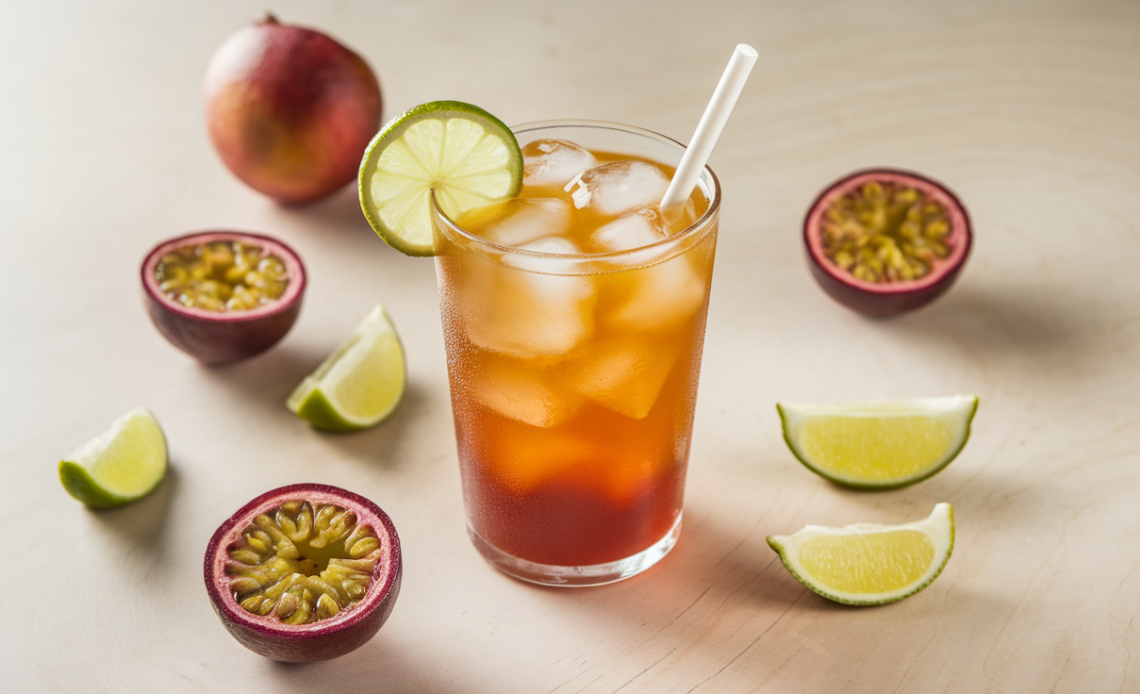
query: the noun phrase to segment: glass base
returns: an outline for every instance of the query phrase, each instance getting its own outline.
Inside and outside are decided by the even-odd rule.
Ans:
[[[583,566],[569,566],[541,564],[521,559],[502,551],[482,538],[468,524],[468,533],[474,545],[487,561],[500,570],[517,579],[542,585],[564,587],[585,587],[602,585],[619,581],[641,573],[659,562],[675,545],[681,531],[681,518],[679,514],[676,522],[666,535],[647,549],[624,559],[607,563]]]

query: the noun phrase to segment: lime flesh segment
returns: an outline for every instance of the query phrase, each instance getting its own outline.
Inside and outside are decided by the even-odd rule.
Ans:
[[[978,400],[973,394],[935,398],[806,405],[776,404],[782,421],[784,438],[794,455],[809,469],[838,484],[863,489],[890,489],[908,485],[930,477],[950,463],[967,443]]]
[[[354,431],[374,426],[388,417],[395,409],[403,394],[406,380],[406,365],[404,352],[394,325],[381,305],[377,305],[353,334],[330,355],[314,372],[305,378],[289,397],[286,404],[289,409],[317,428],[335,431]]]
[[[794,577],[814,592],[833,601],[853,605],[875,605],[893,602],[917,593],[930,584],[941,572],[952,553],[954,542],[954,521],[952,507],[946,503],[938,503],[927,519],[900,525],[857,524],[841,528],[809,525],[791,536],[768,536],[767,541]]]
[[[523,160],[517,141],[509,128],[492,115],[477,106],[458,101],[438,101],[417,106],[392,120],[377,134],[366,150],[359,173],[359,195],[362,209],[371,226],[386,243],[409,256],[429,256],[435,253],[431,212],[431,193],[433,189],[441,209],[453,220],[468,211],[515,197],[522,186]]]
[[[168,460],[167,444],[162,429],[153,415],[143,408],[135,408],[114,422],[109,430],[78,448],[67,458],[60,462],[59,473],[64,487],[74,497],[92,508],[113,508],[139,500],[154,490],[165,476]]]

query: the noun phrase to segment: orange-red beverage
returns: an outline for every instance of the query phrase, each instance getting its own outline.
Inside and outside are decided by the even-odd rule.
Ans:
[[[656,563],[675,543],[679,529],[719,211],[719,187],[708,169],[684,209],[666,214],[657,207],[683,150],[677,143],[644,130],[600,123],[542,123],[515,129],[526,160],[525,186],[517,199],[471,213],[454,223],[435,210],[438,273],[453,406],[469,532],[478,549],[497,567],[525,580],[558,585],[594,585],[628,577]]]

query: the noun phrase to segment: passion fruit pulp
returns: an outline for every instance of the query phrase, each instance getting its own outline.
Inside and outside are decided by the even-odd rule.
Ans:
[[[288,285],[288,272],[283,260],[258,246],[240,241],[217,240],[204,244],[183,246],[163,256],[155,267],[155,275],[165,295],[185,306],[197,307],[216,312],[245,311],[280,300]]]
[[[233,231],[205,231],[187,234],[160,242],[145,256],[141,268],[141,277],[148,313],[159,332],[172,344],[205,364],[224,364],[246,358],[267,350],[285,336],[294,324],[299,313],[306,284],[306,273],[299,255],[283,242],[262,234]],[[255,247],[259,260],[250,272],[244,273],[242,282],[231,282],[224,300],[215,293],[226,288],[226,281],[214,275],[230,273],[238,264],[233,261]],[[191,264],[175,262],[182,258],[215,255],[209,250],[227,247],[231,249],[229,262],[223,270],[208,263]],[[191,273],[202,269],[206,274],[201,282],[174,278],[174,270]],[[261,294],[254,295],[258,284],[263,285]],[[258,269],[264,259],[270,267]],[[243,253],[233,253],[239,247]]]
[[[887,317],[922,307],[946,292],[957,279],[970,253],[973,233],[964,204],[945,185],[916,173],[891,169],[871,169],[853,173],[828,186],[811,205],[804,220],[804,240],[811,271],[818,284],[832,298],[851,309],[870,316]]]
[[[262,656],[283,662],[307,662],[331,659],[355,650],[373,637],[391,614],[401,586],[402,568],[400,541],[390,517],[372,501],[340,488],[318,484],[296,484],[269,491],[246,504],[218,528],[208,544],[204,562],[205,585],[213,607],[227,630],[243,645]]]

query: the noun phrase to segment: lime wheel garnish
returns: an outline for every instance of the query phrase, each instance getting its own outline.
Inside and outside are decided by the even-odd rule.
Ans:
[[[477,106],[457,101],[437,101],[416,106],[389,122],[368,146],[359,171],[359,192],[362,209],[371,226],[386,243],[406,254],[416,256],[435,255],[434,235],[431,217],[431,195],[433,190],[442,211],[454,220],[466,212],[511,198],[520,191],[523,174],[523,158],[516,139],[510,129],[494,116]]]

